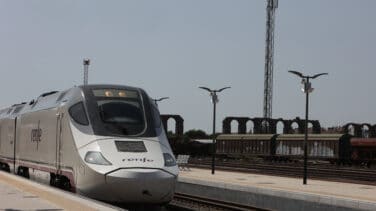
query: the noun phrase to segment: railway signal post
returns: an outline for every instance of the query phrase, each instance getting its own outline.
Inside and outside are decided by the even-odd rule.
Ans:
[[[289,72],[296,75],[301,78],[302,78],[302,82],[303,86],[302,90],[306,95],[306,100],[305,119],[305,129],[304,148],[304,160],[303,184],[306,185],[307,183],[307,148],[308,130],[308,118],[309,98],[309,93],[313,91],[313,89],[311,86],[310,79],[314,79],[320,76],[324,75],[328,75],[328,73],[320,73],[312,76],[304,75],[301,73],[297,71],[290,70],[287,72]]]
[[[213,137],[212,148],[212,174],[215,174],[215,164],[216,146],[216,140],[215,133],[216,123],[216,104],[219,102],[217,93],[218,93],[226,89],[230,88],[232,87],[225,87],[217,90],[213,90],[206,87],[198,87],[205,90],[209,92],[211,97],[211,100],[213,104],[213,132],[212,139]]]

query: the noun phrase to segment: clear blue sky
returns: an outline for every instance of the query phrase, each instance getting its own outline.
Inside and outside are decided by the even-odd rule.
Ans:
[[[218,107],[217,130],[221,130],[221,122],[225,116],[262,117],[264,71],[266,0],[172,0],[96,1],[92,0],[38,1],[0,0],[0,107],[31,100],[43,92],[53,90],[62,90],[82,83],[82,59],[87,57],[91,59],[89,83],[112,83],[142,87],[153,97],[171,97],[159,104],[161,113],[181,114],[185,121],[185,129],[199,128],[211,132],[212,106],[207,93],[196,87],[203,86],[218,88],[230,85],[232,89],[221,92]],[[323,126],[341,125],[347,122],[363,122],[376,123],[376,100],[373,94],[376,75],[376,12],[376,0],[314,0],[280,0],[276,15],[273,114],[274,118],[292,118],[304,116],[304,95],[300,90],[300,81],[292,75],[287,73],[287,69],[295,69],[310,74],[329,71],[329,76],[312,81],[315,91],[311,94],[310,117],[321,121]]]

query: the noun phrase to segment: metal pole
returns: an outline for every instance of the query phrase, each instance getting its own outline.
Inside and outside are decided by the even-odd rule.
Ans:
[[[88,85],[88,66],[90,65],[90,61],[89,59],[85,59],[83,60],[84,70],[84,84],[85,86]]]
[[[304,169],[303,176],[303,184],[306,185],[307,183],[307,156],[308,152],[307,148],[308,136],[308,120],[309,100],[309,92],[313,91],[313,90],[309,81],[310,78],[313,79],[323,75],[328,75],[328,73],[322,73],[316,74],[312,76],[306,76],[304,75],[300,72],[292,70],[287,71],[301,78],[304,85],[304,91],[306,94],[306,107],[305,124],[305,128],[304,147],[304,164],[303,171]]]
[[[213,132],[212,136],[213,140],[212,145],[213,152],[212,153],[212,174],[215,174],[215,164],[216,148],[215,132],[216,122],[216,103],[217,99],[216,92],[214,92],[212,97],[213,99]]]
[[[231,88],[232,87],[224,87],[220,89],[216,90],[212,90],[206,87],[200,86],[199,88],[203,89],[209,92],[212,100],[213,106],[213,125],[212,144],[212,174],[216,173],[215,172],[215,165],[216,147],[216,128],[215,130],[216,126],[216,103],[218,102],[218,98],[217,93],[223,91],[223,90]]]
[[[307,183],[307,150],[308,132],[308,118],[309,100],[309,91],[311,91],[307,89],[311,88],[309,86],[309,77],[306,77],[306,81],[304,85],[306,87],[304,87],[306,94],[306,103],[305,120],[305,130],[304,147],[304,167],[303,184],[306,185]]]

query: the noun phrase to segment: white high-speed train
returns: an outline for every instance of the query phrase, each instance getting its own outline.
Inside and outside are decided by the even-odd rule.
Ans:
[[[51,92],[43,94],[31,102],[14,105],[0,111],[0,165],[1,169],[32,179],[69,190],[92,198],[110,202],[155,203],[160,204],[169,202],[173,196],[175,185],[179,171],[159,117],[159,112],[155,104],[142,89],[133,87],[113,85],[88,85],[76,87],[60,92]]]

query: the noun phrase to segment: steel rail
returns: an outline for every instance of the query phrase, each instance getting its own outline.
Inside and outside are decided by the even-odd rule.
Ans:
[[[254,210],[267,210],[265,209],[257,208],[249,205],[241,204],[214,199],[200,196],[182,193],[176,193],[174,194],[174,198],[171,203],[167,206],[174,209],[176,208],[180,209],[193,210],[237,210],[241,211],[245,210],[249,211]]]
[[[367,170],[356,168],[347,168],[331,167],[327,165],[319,166],[321,165],[313,165],[308,168],[309,172],[309,177],[317,179],[321,179],[331,181],[340,181],[359,184],[367,184],[376,185],[376,170]],[[302,166],[297,166],[297,163],[285,164],[273,163],[269,164],[247,163],[247,164],[239,162],[225,162],[217,161],[218,169],[230,171],[235,171],[251,173],[262,174],[268,174],[284,176],[293,177],[302,177],[301,172]],[[199,161],[195,160],[191,160],[189,164],[190,167],[196,167],[207,168],[208,163],[204,160]]]

